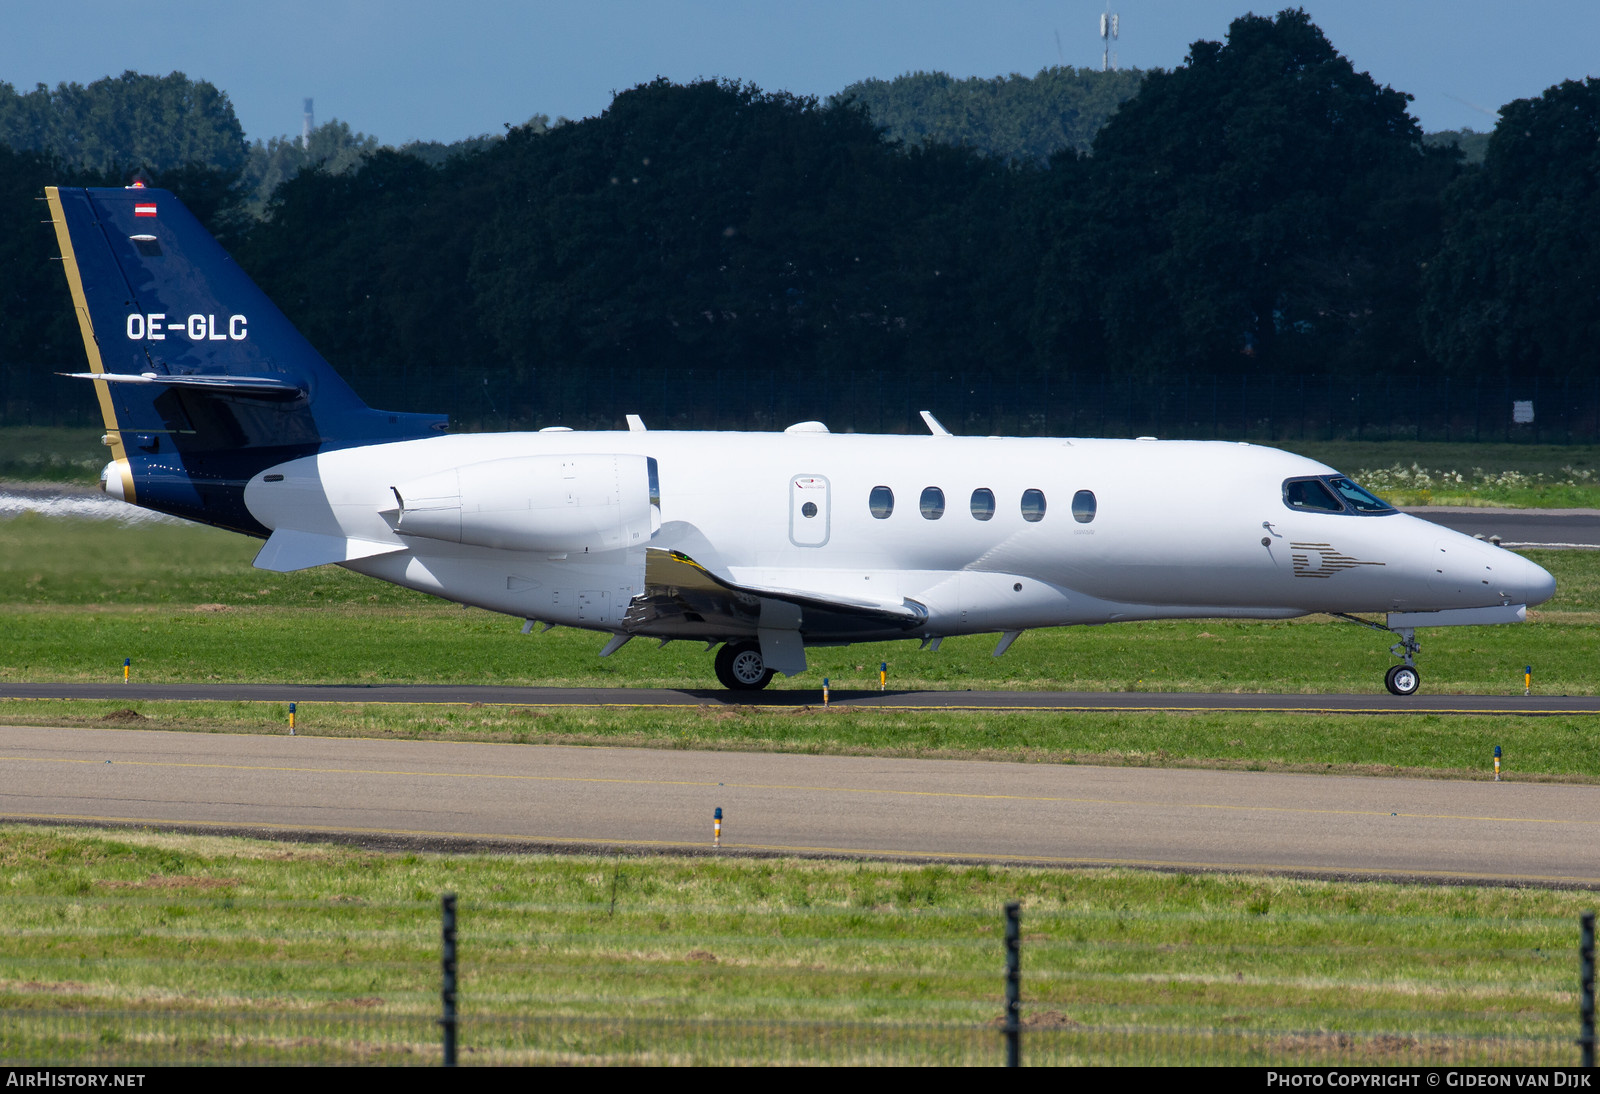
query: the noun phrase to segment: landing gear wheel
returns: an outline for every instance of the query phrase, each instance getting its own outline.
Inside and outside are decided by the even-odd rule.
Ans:
[[[1412,666],[1402,664],[1391,667],[1387,672],[1385,682],[1388,691],[1397,696],[1410,696],[1416,693],[1420,685],[1420,677],[1416,669]]]
[[[775,675],[774,670],[766,668],[759,645],[753,642],[725,643],[718,652],[715,661],[715,671],[720,682],[730,690],[751,691],[763,689]]]

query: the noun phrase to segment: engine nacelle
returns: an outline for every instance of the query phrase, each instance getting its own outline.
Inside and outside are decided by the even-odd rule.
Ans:
[[[648,540],[660,521],[653,503],[654,461],[640,455],[579,454],[514,457],[465,465],[392,487],[400,509],[395,529],[399,534],[493,548],[558,553],[598,552],[638,545]]]

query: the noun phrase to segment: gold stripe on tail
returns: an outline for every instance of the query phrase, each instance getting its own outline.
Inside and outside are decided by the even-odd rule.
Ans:
[[[72,242],[61,204],[58,187],[50,186],[45,191],[58,243],[90,370],[96,374],[105,371],[95,335]],[[131,502],[134,497],[130,471],[108,384],[97,380],[93,385],[99,402],[113,460],[117,462],[122,476],[123,498]]]

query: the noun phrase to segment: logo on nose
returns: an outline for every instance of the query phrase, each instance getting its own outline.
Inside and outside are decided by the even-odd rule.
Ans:
[[[1326,579],[1338,572],[1360,566],[1386,566],[1383,562],[1361,560],[1343,553],[1329,543],[1291,542],[1291,555],[1294,576],[1311,578]]]

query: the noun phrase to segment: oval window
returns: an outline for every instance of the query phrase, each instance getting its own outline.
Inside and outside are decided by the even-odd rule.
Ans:
[[[945,499],[942,490],[936,487],[928,487],[923,490],[920,500],[920,510],[923,517],[929,520],[936,520],[943,516],[945,505]]]
[[[991,520],[995,512],[995,496],[991,489],[984,488],[975,489],[971,497],[971,513],[974,518],[981,521]]]
[[[1072,503],[1072,511],[1074,520],[1080,523],[1089,523],[1094,520],[1097,510],[1097,503],[1094,493],[1088,490],[1080,490],[1075,493]]]
[[[1023,493],[1021,501],[1021,510],[1024,520],[1031,522],[1039,522],[1046,513],[1046,501],[1043,492],[1037,489],[1029,489]]]
[[[801,511],[804,518],[813,518],[818,514],[818,509],[815,503],[809,501],[803,504]]]
[[[888,486],[879,485],[872,489],[869,500],[869,505],[872,516],[877,519],[886,519],[892,514],[894,506],[894,496],[892,491]]]

